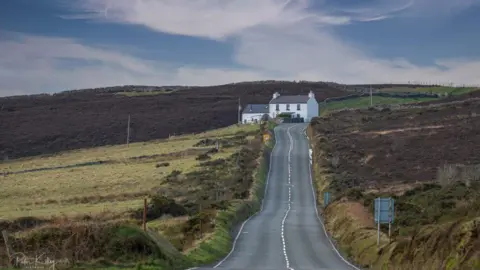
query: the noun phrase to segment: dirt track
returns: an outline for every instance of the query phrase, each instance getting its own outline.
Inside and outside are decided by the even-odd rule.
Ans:
[[[342,184],[350,187],[359,186],[367,188],[382,188],[393,183],[400,184],[407,184],[434,180],[437,173],[437,168],[444,163],[457,164],[480,164],[480,101],[475,99],[461,103],[443,105],[435,108],[431,107],[385,111],[363,110],[338,112],[327,118],[320,118],[313,124],[317,134],[323,136],[322,148],[335,157],[339,157],[338,167],[333,169],[336,174],[341,176]]]
[[[66,93],[49,96],[27,96],[11,98],[0,98],[0,161],[6,156],[13,158],[32,155],[52,153],[64,150],[125,143],[128,114],[131,114],[131,141],[134,142],[165,138],[172,134],[199,132],[230,125],[237,122],[238,97],[242,103],[268,103],[274,91],[278,91],[282,94],[307,94],[311,89],[315,92],[318,102],[328,97],[347,95],[346,93],[321,83],[253,83],[237,84],[209,87],[197,87],[166,94],[138,97],[127,97],[110,93],[95,92],[95,91]],[[117,91],[123,91],[129,87],[123,87]]]

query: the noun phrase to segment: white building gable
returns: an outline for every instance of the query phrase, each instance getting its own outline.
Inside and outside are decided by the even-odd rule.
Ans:
[[[313,117],[317,117],[319,115],[319,111],[318,102],[316,101],[314,93],[311,90],[308,95],[290,95],[282,96],[277,92],[273,94],[273,98],[269,103],[269,113],[272,118],[275,118],[278,114],[282,114],[287,113],[292,115],[292,118],[303,118],[305,122],[310,122]]]
[[[277,92],[274,93],[272,98],[268,104],[247,104],[242,113],[242,122],[245,123],[259,122],[266,113],[271,118],[275,118],[278,114],[285,113],[291,114],[291,118],[303,118],[305,122],[310,122],[313,117],[319,116],[319,106],[312,91],[310,91],[308,95],[288,95],[282,96]]]

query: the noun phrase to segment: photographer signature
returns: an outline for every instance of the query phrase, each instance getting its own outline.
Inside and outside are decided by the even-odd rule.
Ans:
[[[20,252],[14,254],[12,263],[16,266],[27,268],[41,268],[56,269],[56,266],[63,265],[67,265],[71,262],[67,259],[52,259],[45,255],[45,253],[39,255],[35,255],[35,257],[30,257]]]

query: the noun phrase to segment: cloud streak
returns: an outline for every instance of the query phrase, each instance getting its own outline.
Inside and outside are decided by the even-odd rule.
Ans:
[[[424,66],[415,65],[404,59],[385,59],[372,56],[347,43],[334,33],[336,25],[380,20],[414,10],[421,10],[428,0],[392,1],[380,0],[377,6],[340,11],[326,4],[322,10],[313,10],[309,0],[138,0],[86,0],[77,2],[73,10],[78,12],[63,18],[97,20],[105,22],[140,25],[158,32],[218,40],[218,42],[232,37],[235,42],[235,50],[232,59],[243,67],[235,69],[188,65],[184,66],[143,59],[115,48],[99,48],[71,39],[21,35],[0,42],[0,95],[18,93],[106,86],[110,85],[133,84],[164,85],[174,84],[187,85],[209,85],[260,79],[319,80],[336,81],[342,83],[374,83],[419,81],[437,83],[480,84],[480,61],[460,59],[437,59],[436,65]],[[455,4],[458,9],[465,8],[478,2],[473,0],[456,0],[464,4]],[[451,7],[450,2],[440,0],[436,6]]]

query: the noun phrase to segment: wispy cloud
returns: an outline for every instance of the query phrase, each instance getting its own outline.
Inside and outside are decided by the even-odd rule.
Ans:
[[[10,33],[15,38],[7,40],[0,40],[0,96],[57,91],[68,89],[73,89],[133,84],[162,85],[180,84],[185,85],[211,85],[214,78],[214,83],[229,83],[235,81],[254,79],[258,80],[266,75],[254,70],[212,69],[202,67],[174,66],[165,63],[137,58],[112,48],[108,49],[89,46],[72,39],[35,36]]]
[[[210,85],[248,80],[279,79],[330,80],[346,83],[371,83],[420,81],[436,83],[452,82],[457,83],[480,84],[480,61],[460,59],[438,59],[436,65],[418,66],[405,59],[385,59],[372,56],[349,44],[334,34],[335,25],[364,21],[380,20],[412,10],[420,10],[427,0],[405,1],[389,1],[397,4],[381,4],[375,7],[340,12],[332,7],[313,10],[309,0],[163,0],[86,0],[76,2],[74,9],[79,12],[67,18],[97,20],[119,23],[141,25],[158,32],[221,40],[232,37],[235,43],[234,60],[244,67],[240,69],[212,68],[201,66],[177,66],[162,62],[142,59],[117,48],[98,48],[69,38],[52,38],[22,35],[12,39],[0,41],[0,86],[1,96],[22,90],[31,92],[48,89],[55,90],[125,84],[146,84],[163,85],[167,84]],[[479,1],[456,0],[462,2],[463,8]],[[442,0],[436,6],[442,5],[449,6],[447,1]],[[380,4],[388,0],[379,0]]]

